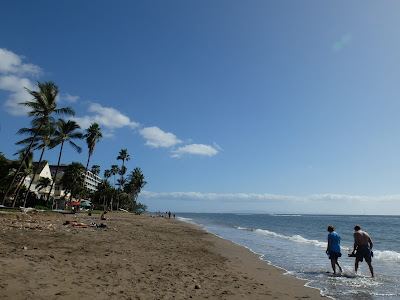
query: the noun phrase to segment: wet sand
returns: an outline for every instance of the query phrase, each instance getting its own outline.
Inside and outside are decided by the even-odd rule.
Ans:
[[[64,215],[56,213],[32,213],[28,214],[0,212],[0,299],[306,299],[328,299],[321,296],[318,290],[306,287],[304,281],[283,275],[284,271],[260,260],[258,256],[247,249],[208,233],[198,227],[175,220],[147,215],[137,216],[127,213],[108,213],[109,221],[100,221],[100,215]],[[106,224],[107,228],[82,228],[61,225],[67,220],[88,223],[93,222]]]

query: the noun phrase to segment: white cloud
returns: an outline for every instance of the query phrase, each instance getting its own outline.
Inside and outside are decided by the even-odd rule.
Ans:
[[[39,75],[41,72],[41,68],[35,65],[31,64],[26,64],[22,62],[23,57],[16,54],[4,48],[0,48],[0,73],[7,74],[16,74],[23,75],[21,74]]]
[[[65,94],[63,94],[59,95],[58,99],[57,99],[59,103],[76,103],[77,101],[80,97],[78,96],[74,96],[67,93]]]
[[[200,144],[190,144],[192,145],[188,145],[181,147],[180,147],[176,150],[172,151],[173,154],[172,157],[180,157],[185,154],[198,155],[208,156],[212,156],[217,155],[219,151],[215,148],[208,145]]]
[[[171,147],[179,143],[183,142],[177,138],[174,134],[166,132],[157,127],[153,126],[154,127],[148,127],[144,128],[139,131],[140,135],[146,139],[146,145],[156,148],[162,147],[167,148]]]
[[[348,34],[343,35],[340,40],[335,42],[332,48],[332,49],[334,52],[338,52],[342,50],[347,44],[351,42],[352,38],[352,35],[350,33],[346,33]]]
[[[0,89],[10,92],[9,97],[4,104],[5,110],[9,113],[16,116],[21,116],[26,115],[29,109],[23,106],[19,105],[19,103],[29,101],[33,98],[25,89],[25,87],[32,90],[34,87],[33,83],[27,78],[21,78],[17,76],[13,75],[7,75],[5,76],[0,76]]]
[[[16,116],[25,116],[29,109],[18,104],[19,103],[31,100],[31,97],[24,88],[33,89],[35,87],[31,80],[26,76],[38,76],[41,72],[41,68],[35,65],[23,63],[23,57],[16,54],[4,48],[0,48],[0,89],[10,93],[8,98],[4,104],[5,110],[9,113]]]
[[[93,113],[93,115],[88,115],[81,117],[72,117],[69,119],[76,121],[80,125],[82,129],[86,129],[94,122],[98,123],[101,127],[105,127],[103,133],[102,131],[104,137],[110,137],[114,136],[114,129],[121,128],[127,126],[133,128],[139,127],[139,124],[130,120],[131,119],[114,108],[108,107],[104,107],[97,103],[91,103],[88,109],[89,112]]]

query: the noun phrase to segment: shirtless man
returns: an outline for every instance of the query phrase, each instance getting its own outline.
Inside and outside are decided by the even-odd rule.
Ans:
[[[355,267],[355,271],[356,273],[358,269],[358,265],[360,261],[362,262],[364,258],[368,265],[371,273],[372,277],[374,277],[373,268],[371,262],[371,250],[373,246],[372,240],[371,239],[367,232],[362,231],[360,226],[356,225],[354,228],[355,231],[354,236],[354,246],[352,254],[354,255],[355,251],[357,250],[356,254]]]

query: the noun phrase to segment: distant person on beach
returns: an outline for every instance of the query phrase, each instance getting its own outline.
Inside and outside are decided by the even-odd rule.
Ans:
[[[82,227],[96,227],[96,224],[88,224],[72,221],[72,222],[68,220],[64,223],[62,224],[65,226]]]
[[[108,220],[107,216],[106,218],[107,211],[104,211],[101,216],[101,220]]]
[[[331,259],[331,264],[333,271],[334,274],[336,274],[336,265],[337,265],[341,273],[342,269],[338,261],[338,258],[341,257],[340,236],[339,234],[335,232],[335,230],[334,226],[330,225],[327,228],[328,233],[329,231],[328,238],[328,243],[327,247],[326,252],[329,256],[330,261]]]
[[[373,246],[373,243],[368,233],[364,231],[361,230],[361,226],[357,225],[354,227],[355,233],[353,234],[354,238],[354,246],[353,251],[351,255],[356,257],[355,262],[355,272],[357,272],[358,268],[359,262],[362,262],[364,258],[369,267],[371,274],[372,277],[374,277],[373,268],[371,262],[372,252],[371,250]]]
[[[171,213],[172,212],[168,211],[168,218],[171,218]]]

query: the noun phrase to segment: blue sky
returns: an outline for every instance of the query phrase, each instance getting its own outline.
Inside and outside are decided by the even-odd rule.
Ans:
[[[139,199],[152,210],[211,212],[235,211],[313,213],[400,214],[400,83],[400,28],[398,19],[399,1],[385,1],[384,5],[375,1],[203,1],[39,1],[4,1],[0,13],[0,151],[10,158],[19,149],[13,144],[22,137],[15,135],[19,128],[29,126],[29,119],[17,103],[30,99],[23,87],[34,89],[37,81],[54,81],[60,88],[59,106],[73,106],[76,111],[76,120],[85,130],[94,120],[100,124],[104,137],[96,147],[90,164],[99,164],[103,171],[113,164],[121,164],[116,159],[120,150],[126,148],[132,159],[127,164],[128,172],[140,166],[148,183]],[[83,151],[80,155],[68,146],[63,153],[62,163],[78,161],[86,164],[88,147],[81,141]],[[56,164],[59,148],[47,152],[45,159]]]

